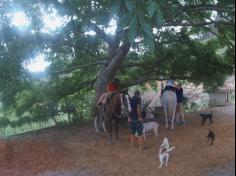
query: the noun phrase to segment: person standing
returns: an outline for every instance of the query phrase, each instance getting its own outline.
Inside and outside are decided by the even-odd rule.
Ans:
[[[182,84],[180,83],[178,83],[176,87],[177,104],[176,110],[176,114],[177,122],[179,122],[180,115],[182,118],[183,124],[185,125],[184,113],[183,98],[183,93]]]
[[[134,96],[130,99],[131,111],[129,114],[128,120],[130,131],[130,139],[131,147],[134,147],[135,137],[136,132],[138,136],[138,144],[140,149],[144,149],[146,146],[144,145],[143,128],[143,119],[141,115],[141,96],[140,91],[135,91]]]

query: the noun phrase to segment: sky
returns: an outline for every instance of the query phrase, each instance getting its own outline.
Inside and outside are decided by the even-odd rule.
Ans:
[[[45,58],[43,54],[41,54],[37,55],[35,58],[34,57],[31,61],[26,67],[29,71],[34,72],[43,72],[50,64],[49,62],[45,61]]]
[[[65,24],[67,20],[65,17],[62,17],[57,14],[56,10],[53,10],[51,14],[49,14],[43,13],[43,18],[42,16],[44,26],[42,28],[42,32],[47,33],[52,33]],[[26,14],[22,11],[16,11],[11,17],[11,25],[16,26],[19,30],[23,31],[23,32],[27,30],[30,25],[30,19],[27,18]],[[35,57],[36,58],[31,58],[31,62],[30,62],[25,66],[29,71],[34,72],[43,72],[50,64],[49,62],[45,61],[44,56],[43,54],[40,54]]]
[[[41,32],[47,33],[51,33],[55,32],[58,28],[62,27],[67,22],[68,18],[66,17],[62,17],[58,15],[55,9],[53,9],[51,14],[48,14],[43,12],[43,16],[42,18],[44,25],[42,28]],[[31,62],[30,62],[25,66],[29,71],[34,72],[43,72],[50,64],[49,62],[45,61],[44,56],[43,54],[38,54],[35,58],[31,58]],[[27,29],[30,25],[30,19],[27,18],[26,14],[22,11],[17,11],[12,15],[11,20],[11,25],[16,26],[19,30],[23,31]],[[116,26],[116,22],[113,18],[110,23],[108,28],[104,30],[106,33],[113,34],[115,33]],[[84,34],[89,35],[95,35],[95,31],[88,31]]]

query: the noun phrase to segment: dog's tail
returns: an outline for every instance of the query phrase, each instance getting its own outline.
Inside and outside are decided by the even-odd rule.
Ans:
[[[166,150],[166,152],[170,152],[175,149],[175,146],[171,147],[170,149]]]

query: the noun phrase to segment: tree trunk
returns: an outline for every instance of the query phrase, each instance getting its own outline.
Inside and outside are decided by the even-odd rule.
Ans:
[[[108,83],[113,80],[117,72],[118,71],[119,71],[122,65],[123,61],[127,55],[130,49],[130,44],[123,44],[121,47],[114,51],[113,52],[112,54],[108,54],[112,56],[110,57],[109,57],[107,61],[108,63],[104,65],[103,66],[98,73],[97,80],[95,83],[94,87],[96,92],[96,100],[105,90]]]

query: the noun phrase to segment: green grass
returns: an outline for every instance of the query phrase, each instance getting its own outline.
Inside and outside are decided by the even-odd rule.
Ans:
[[[46,124],[40,123],[33,123],[32,122],[31,127],[29,125],[25,125],[20,128],[18,127],[14,129],[8,126],[5,130],[4,138],[5,137],[7,137],[13,135],[24,133],[37,130],[53,126],[55,126],[55,123],[51,121]]]
[[[9,126],[6,128],[4,134],[1,134],[0,132],[0,138],[1,136],[6,137],[8,137],[12,135],[15,135],[24,133],[37,130],[42,129],[49,127],[56,126],[55,122],[52,120],[51,120],[47,122],[37,123],[31,123],[31,125],[27,124],[23,125],[22,127],[12,128]],[[57,118],[57,125],[64,125],[69,124],[67,115],[65,114]],[[91,117],[89,116],[87,116],[83,118],[76,118],[76,123],[79,123],[80,121],[87,122],[91,120]],[[11,117],[11,120],[15,120],[18,118],[14,117]]]

